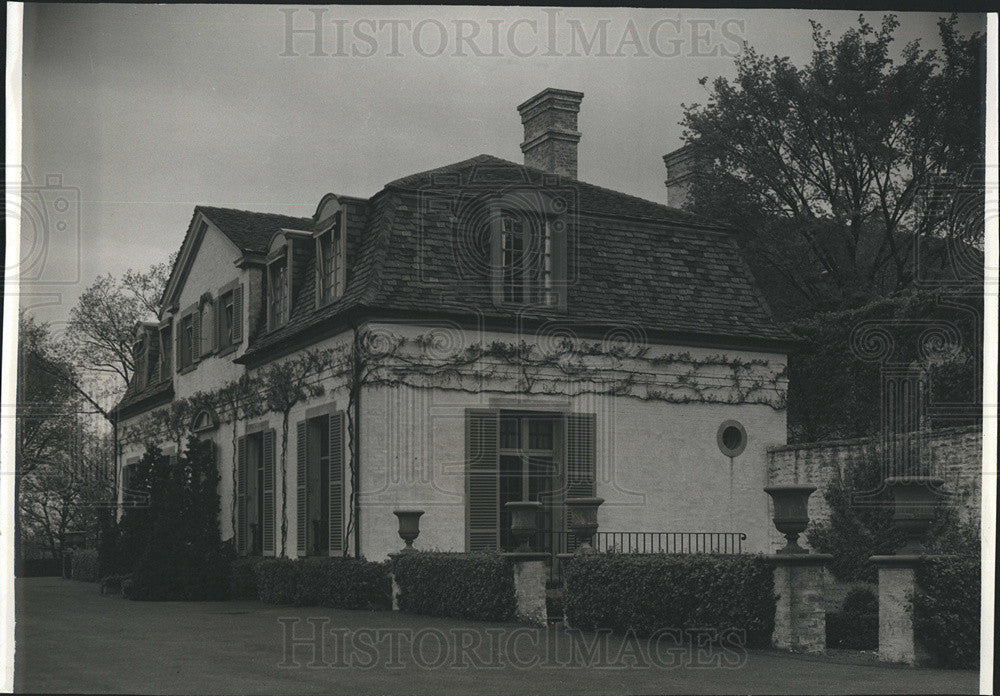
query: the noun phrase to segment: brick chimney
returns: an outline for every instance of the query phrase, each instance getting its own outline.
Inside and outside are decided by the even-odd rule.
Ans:
[[[548,88],[518,106],[524,129],[524,141],[521,145],[525,165],[573,179],[577,179],[577,146],[582,135],[577,130],[577,116],[584,93]]]
[[[663,156],[663,160],[667,170],[667,178],[665,182],[667,190],[667,205],[676,208],[681,208],[686,202],[693,178],[697,175],[700,168],[689,145],[686,145]]]

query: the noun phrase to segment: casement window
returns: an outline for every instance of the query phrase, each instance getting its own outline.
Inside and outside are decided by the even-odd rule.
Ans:
[[[160,379],[167,379],[171,374],[172,368],[171,361],[172,329],[171,325],[169,323],[159,328],[160,346],[159,375]]]
[[[288,318],[289,290],[288,261],[284,253],[276,259],[267,265],[267,305],[268,329],[273,330],[285,324]]]
[[[143,389],[147,383],[148,372],[146,368],[147,358],[147,338],[141,337],[133,343],[132,353],[133,361],[133,382],[138,390]]]
[[[239,344],[242,340],[242,329],[243,319],[242,315],[243,295],[242,285],[236,285],[228,289],[221,290],[217,304],[217,333],[216,340],[219,352],[223,352],[230,348]]]
[[[236,540],[237,552],[246,555],[275,555],[275,430],[269,429],[241,436],[237,441],[237,509]]]
[[[344,487],[345,467],[344,444],[345,418],[343,410],[299,421],[297,425],[297,493],[296,497],[297,551],[299,556],[316,555],[340,555],[345,551],[344,528]]]
[[[142,496],[142,492],[139,488],[139,483],[136,476],[139,458],[130,458],[122,468],[122,476],[121,480],[122,490],[122,501],[126,506],[136,504]]]
[[[339,223],[340,216],[338,213],[334,226],[317,236],[317,285],[319,289],[318,298],[319,305],[323,305],[338,299],[343,295],[346,285],[346,258],[345,239]]]
[[[215,349],[215,343],[217,331],[217,322],[216,303],[211,294],[206,292],[201,297],[198,304],[198,313],[200,330],[198,334],[198,339],[195,343],[195,350],[194,359],[198,360],[213,353]]]
[[[178,323],[178,332],[176,340],[177,346],[177,370],[180,372],[193,365],[198,355],[197,347],[200,343],[199,337],[200,331],[200,313],[196,311],[182,316]]]
[[[545,215],[521,211],[498,211],[496,216],[491,256],[494,273],[494,299],[497,304],[508,305],[561,308],[565,306],[565,256],[566,238],[563,221],[555,222]]]
[[[466,530],[467,549],[471,551],[512,548],[513,542],[509,534],[510,522],[504,503],[520,501],[537,501],[543,504],[542,531],[535,548],[555,553],[572,549],[561,544],[568,524],[563,503],[566,497],[592,497],[596,490],[595,461],[595,416],[591,414],[569,414],[481,409],[471,409],[466,412]]]

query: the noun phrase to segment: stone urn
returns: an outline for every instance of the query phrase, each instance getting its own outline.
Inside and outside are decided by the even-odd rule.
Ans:
[[[569,525],[579,543],[576,553],[581,554],[591,554],[596,553],[592,541],[598,529],[597,514],[599,506],[604,502],[603,498],[594,497],[590,498],[567,498],[565,504],[569,513]]]
[[[885,478],[885,485],[891,491],[894,501],[893,525],[906,536],[906,543],[898,550],[899,554],[919,554],[924,551],[923,538],[932,523],[936,508],[941,502],[944,494],[941,488],[944,479],[930,476],[898,476]]]
[[[511,533],[517,545],[516,550],[524,552],[531,551],[531,541],[538,531],[538,515],[542,507],[542,503],[529,501],[513,501],[505,503],[505,508],[509,511],[511,520]]]
[[[404,553],[416,551],[412,545],[414,540],[419,536],[419,519],[424,514],[424,510],[394,510],[393,514],[397,516],[399,523],[399,527],[398,531],[399,535],[404,541],[406,546],[400,551]]]
[[[816,486],[806,485],[782,485],[766,487],[764,491],[771,496],[773,503],[773,522],[778,531],[784,535],[787,541],[786,546],[775,553],[779,554],[805,554],[809,552],[797,543],[798,536],[808,527],[808,498],[816,490]]]

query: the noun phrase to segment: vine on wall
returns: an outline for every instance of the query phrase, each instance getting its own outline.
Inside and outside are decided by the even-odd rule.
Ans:
[[[234,491],[236,483],[238,422],[270,413],[282,415],[280,470],[282,495],[281,555],[287,543],[287,448],[290,411],[298,404],[329,391],[346,390],[351,496],[344,543],[345,555],[356,524],[359,453],[357,449],[355,408],[364,386],[405,386],[477,393],[484,391],[513,394],[574,396],[592,394],[671,403],[760,404],[779,410],[786,408],[786,376],[784,364],[776,369],[765,359],[746,360],[722,354],[696,357],[687,352],[658,354],[648,346],[575,341],[565,337],[549,348],[523,341],[517,343],[497,341],[450,348],[432,333],[408,338],[380,330],[356,331],[353,341],[337,347],[308,350],[295,357],[250,372],[216,390],[198,392],[185,399],[178,399],[123,428],[122,443],[144,444],[168,438],[180,445],[195,414],[207,409],[232,427]],[[235,494],[229,514],[235,528]]]

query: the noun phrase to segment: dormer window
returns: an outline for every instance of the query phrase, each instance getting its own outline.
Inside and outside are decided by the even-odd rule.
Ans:
[[[137,389],[143,389],[146,385],[147,370],[146,368],[147,352],[145,337],[139,337],[133,344],[132,355],[133,353],[134,381]]]
[[[555,246],[553,242],[553,223],[543,216],[515,211],[503,211],[499,217],[499,253],[495,263],[500,287],[496,294],[502,304],[542,306],[556,306],[559,302],[555,279]]]
[[[339,221],[338,214],[338,223],[318,236],[317,240],[318,252],[318,261],[319,303],[323,305],[339,298],[343,295],[346,283],[346,254],[344,248],[344,238]]]
[[[267,309],[269,330],[273,330],[285,324],[288,318],[288,300],[289,296],[288,277],[288,261],[285,253],[281,253],[278,257],[269,262],[267,269],[268,290],[268,300]]]

